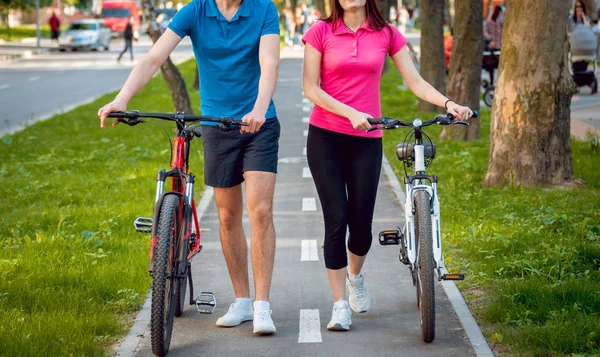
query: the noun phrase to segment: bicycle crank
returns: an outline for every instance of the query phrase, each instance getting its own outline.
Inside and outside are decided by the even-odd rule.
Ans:
[[[201,292],[199,296],[195,300],[196,307],[199,313],[204,314],[212,314],[217,304],[216,296],[210,292]]]

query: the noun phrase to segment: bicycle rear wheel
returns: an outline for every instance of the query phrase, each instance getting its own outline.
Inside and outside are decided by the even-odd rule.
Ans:
[[[420,313],[420,319],[422,335],[422,340],[427,343],[433,342],[435,335],[435,296],[434,275],[435,263],[433,255],[432,242],[433,237],[432,232],[430,195],[425,191],[419,191],[415,194],[416,220],[416,238],[418,246],[419,262],[417,268],[417,297]]]
[[[169,349],[172,333],[175,310],[175,284],[178,265],[176,261],[178,244],[181,229],[180,220],[180,200],[178,196],[168,195],[164,197],[158,219],[157,238],[153,260],[152,283],[151,326],[151,341],[153,353],[158,356],[165,356]]]

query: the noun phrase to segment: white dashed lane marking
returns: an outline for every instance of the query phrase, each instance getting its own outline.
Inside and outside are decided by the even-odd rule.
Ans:
[[[300,312],[300,329],[299,334],[298,343],[318,343],[322,342],[322,339],[320,329],[320,325],[319,310],[313,309],[301,309]]]
[[[317,242],[316,240],[302,240],[301,253],[301,261],[318,261]]]

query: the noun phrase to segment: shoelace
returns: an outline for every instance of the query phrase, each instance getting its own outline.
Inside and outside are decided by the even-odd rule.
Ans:
[[[339,308],[335,307],[333,311],[333,318],[331,318],[335,321],[344,320],[342,319],[347,319],[347,312],[348,312],[347,308]]]
[[[272,314],[272,310],[270,310],[266,311],[256,312],[256,317],[259,319],[264,320]]]
[[[356,296],[359,300],[361,300],[365,298],[365,290],[364,283],[359,287],[356,286],[356,281],[357,283],[358,277],[351,285],[353,286],[354,292]]]

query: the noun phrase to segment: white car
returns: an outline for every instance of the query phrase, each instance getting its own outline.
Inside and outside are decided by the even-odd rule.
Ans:
[[[76,20],[71,23],[68,29],[63,32],[60,39],[59,49],[63,51],[67,49],[71,49],[75,50],[80,49],[86,49],[99,50],[102,46],[106,51],[110,50],[111,32],[102,19],[87,19],[85,20]]]

